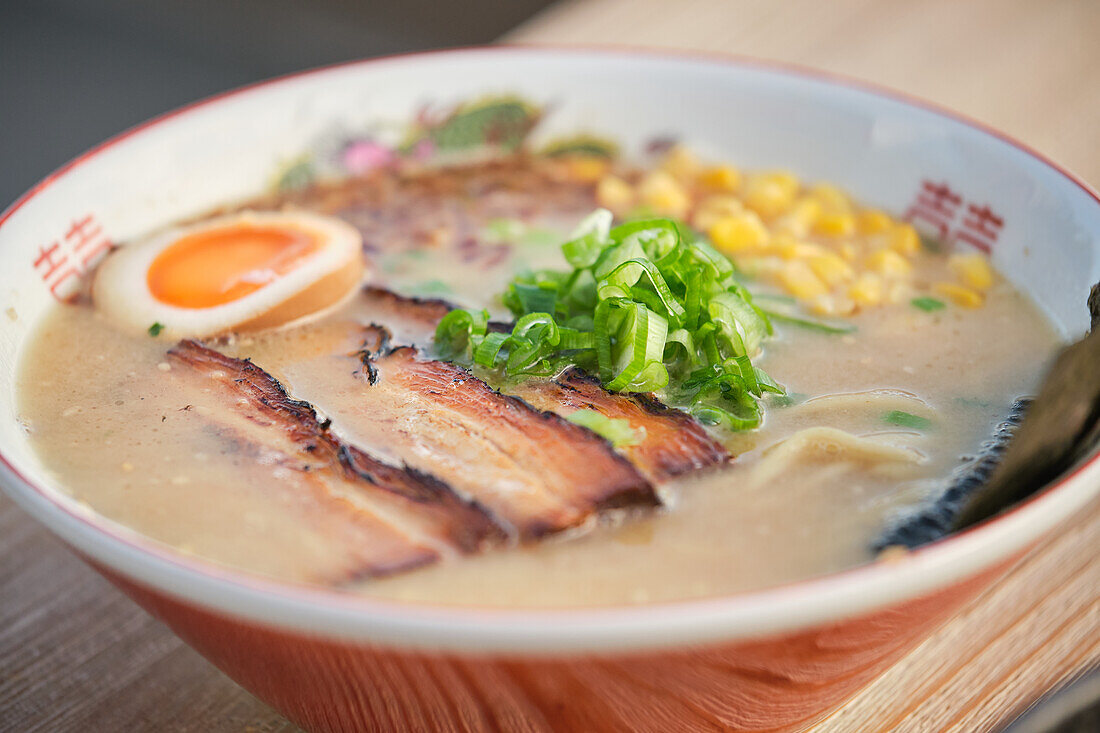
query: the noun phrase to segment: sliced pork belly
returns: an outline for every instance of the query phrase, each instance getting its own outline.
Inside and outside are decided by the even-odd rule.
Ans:
[[[194,402],[186,411],[196,419],[207,421],[223,442],[254,464],[272,469],[280,491],[293,490],[304,519],[342,542],[349,552],[348,563],[317,580],[340,583],[387,575],[431,563],[446,555],[474,552],[504,539],[504,533],[481,507],[461,499],[442,483],[413,470],[382,463],[334,436],[308,403],[290,398],[275,377],[248,361],[229,357],[193,341],[183,341],[168,352],[172,377],[186,384]]]
[[[635,431],[636,443],[620,446],[619,450],[652,482],[659,483],[688,472],[722,464],[731,459],[728,451],[710,436],[698,422],[684,412],[666,406],[649,395],[634,393],[611,393],[604,389],[597,379],[576,368],[570,368],[553,380],[531,379],[508,387],[507,391],[523,399],[537,408],[566,416],[577,410],[593,410],[613,419],[626,419]]]
[[[422,359],[413,347],[401,347],[388,351],[363,353],[364,377],[368,384],[354,433],[370,430],[378,441],[390,444],[406,462],[441,476],[458,489],[474,497],[516,527],[521,537],[530,538],[578,525],[600,509],[638,505],[654,506],[659,503],[651,486],[601,438],[553,413],[536,410],[520,399],[500,394],[459,366],[446,362]]]
[[[273,334],[252,354],[259,363],[284,379],[295,394],[317,404],[333,422],[333,430],[375,456],[435,476],[463,496],[477,502],[510,527],[517,539],[528,540],[583,524],[603,509],[617,507],[656,506],[659,502],[650,484],[602,438],[551,413],[543,412],[514,397],[502,395],[457,365],[426,359],[413,347],[388,348],[389,333],[379,326],[361,327],[359,343],[366,345],[360,353],[340,353],[303,360],[279,339],[294,340],[293,333]]]
[[[533,379],[502,387],[505,392],[522,398],[537,408],[564,416],[581,409],[595,410],[611,418],[627,419],[636,432],[638,443],[618,449],[651,481],[659,483],[691,471],[722,464],[731,459],[728,451],[710,436],[696,420],[682,411],[666,406],[651,396],[639,394],[611,393],[604,389],[598,380],[577,369],[571,369],[553,380]],[[364,290],[363,298],[372,320],[398,330],[416,344],[430,343],[437,323],[455,306],[444,300],[403,296],[381,287],[369,287]]]

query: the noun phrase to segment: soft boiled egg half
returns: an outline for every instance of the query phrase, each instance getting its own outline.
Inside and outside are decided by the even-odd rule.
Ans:
[[[92,292],[97,308],[122,326],[172,338],[213,336],[235,331],[253,331],[280,326],[326,310],[350,294],[363,279],[364,265],[359,232],[343,220],[302,212],[247,212],[221,217],[165,232],[139,243],[123,246],[106,258],[97,271]]]

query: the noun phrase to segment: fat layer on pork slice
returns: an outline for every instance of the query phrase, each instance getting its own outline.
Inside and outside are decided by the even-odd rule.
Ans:
[[[401,295],[384,287],[369,285],[362,289],[357,305],[362,307],[366,322],[383,324],[400,343],[426,348],[431,345],[439,321],[456,306],[448,301],[438,298],[426,298]]]
[[[281,491],[293,490],[304,518],[348,550],[347,566],[332,571],[323,581],[341,583],[388,575],[435,562],[445,555],[472,553],[502,540],[506,534],[481,507],[462,499],[436,479],[411,469],[383,463],[334,435],[309,403],[291,398],[276,378],[251,362],[229,357],[194,341],[183,341],[168,352],[172,377],[188,384],[189,414],[210,424],[223,440],[256,464],[270,466]]]

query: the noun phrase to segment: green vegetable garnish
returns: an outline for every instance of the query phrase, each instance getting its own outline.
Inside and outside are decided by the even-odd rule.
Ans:
[[[627,419],[621,418],[612,419],[594,410],[581,409],[566,416],[569,421],[587,428],[598,434],[617,447],[637,444],[639,437]]]
[[[560,240],[560,235],[552,230],[531,226],[521,220],[504,218],[498,218],[488,221],[484,230],[487,239],[491,241],[533,246],[549,246],[558,244]]]
[[[419,282],[409,286],[410,292],[422,296],[431,296],[448,295],[453,293],[453,289],[446,283],[438,279],[432,279]]]
[[[158,322],[154,322],[147,330],[149,335],[153,337],[158,336],[162,332],[164,328],[163,324]]]
[[[807,394],[797,393],[786,392],[788,393],[774,395],[771,399],[771,404],[777,407],[788,407],[800,403],[807,399]]]
[[[898,410],[887,412],[883,417],[885,422],[899,426],[919,430],[926,430],[930,428],[932,423],[929,419],[906,412]]]
[[[855,332],[857,328],[854,324],[830,322],[803,316],[792,315],[768,308],[762,308],[763,312],[772,320],[788,323],[812,330],[833,334],[846,334]]]
[[[445,358],[463,358],[483,368],[498,370],[509,376],[552,375],[573,364],[597,375],[608,390],[647,392],[666,388],[666,395],[704,421],[738,430],[758,427],[761,414],[758,399],[766,392],[782,394],[783,389],[750,362],[772,331],[768,318],[736,278],[733,264],[683,225],[667,218],[636,220],[612,229],[612,214],[600,209],[585,219],[561,249],[571,270],[544,270],[516,277],[500,298],[517,318],[511,333],[489,333],[487,311],[455,310],[443,318],[436,329],[436,347]]]
[[[755,293],[754,298],[756,301],[760,301],[783,304],[785,306],[793,306],[797,304],[797,300],[795,297],[786,295],[771,293]]]
[[[911,301],[911,305],[926,312],[931,312],[945,308],[947,304],[935,298],[925,296],[912,299]]]
[[[540,153],[548,157],[556,157],[570,155],[582,155],[612,159],[618,154],[618,145],[613,141],[589,135],[582,134],[574,137],[556,140],[546,145]]]
[[[788,296],[763,293],[754,295],[755,300],[762,301],[760,309],[770,320],[783,322],[809,329],[832,334],[845,334],[855,332],[858,328],[853,324],[844,322],[826,321],[808,316],[798,309],[796,299]]]

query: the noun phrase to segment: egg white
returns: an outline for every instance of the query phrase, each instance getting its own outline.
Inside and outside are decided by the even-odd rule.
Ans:
[[[359,231],[342,220],[301,211],[281,212],[246,212],[220,217],[159,233],[143,241],[122,246],[110,254],[97,269],[92,289],[95,306],[121,328],[135,333],[149,330],[153,324],[161,324],[160,337],[165,338],[207,337],[235,331],[256,330],[284,325],[330,309],[353,291],[362,280],[364,268]],[[319,243],[318,249],[297,263],[294,269],[251,293],[234,301],[206,308],[182,308],[159,301],[149,289],[147,275],[152,262],[166,249],[183,237],[204,231],[242,225],[291,227],[311,233]]]

